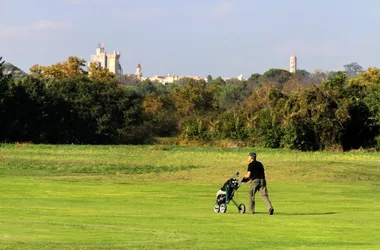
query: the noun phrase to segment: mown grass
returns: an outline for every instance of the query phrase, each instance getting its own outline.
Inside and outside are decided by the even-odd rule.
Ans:
[[[380,154],[361,151],[342,153],[314,152],[296,152],[284,150],[255,149],[249,148],[223,149],[215,147],[131,146],[20,145],[4,144],[0,146],[0,249],[235,249],[380,249],[379,225]],[[266,168],[270,197],[275,208],[275,216],[269,216],[261,198],[257,198],[257,215],[239,214],[231,203],[226,214],[216,214],[212,210],[216,192],[225,181],[237,171],[244,173],[247,165],[247,154],[254,149]],[[247,204],[248,185],[243,185],[235,197],[238,202]]]

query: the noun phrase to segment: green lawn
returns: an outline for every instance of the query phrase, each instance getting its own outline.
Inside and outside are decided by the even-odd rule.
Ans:
[[[275,208],[275,215],[269,216],[261,197],[257,197],[257,211],[255,215],[239,214],[235,206],[230,203],[226,215],[212,212],[216,192],[225,181],[237,171],[244,173],[246,169],[248,152],[254,150],[249,148],[224,150],[216,147],[138,146],[90,146],[14,145],[2,144],[0,150],[0,249],[235,249],[380,249],[380,154],[364,152],[339,153],[313,152],[306,153],[283,150],[254,149],[266,169],[270,197]],[[248,204],[248,185],[243,185],[235,197],[238,202]]]

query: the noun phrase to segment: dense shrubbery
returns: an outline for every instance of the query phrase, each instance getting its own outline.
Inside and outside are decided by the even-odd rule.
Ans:
[[[345,150],[363,147],[380,147],[380,70],[373,68],[354,76],[341,72],[321,76],[321,72],[312,74],[302,70],[292,75],[286,71],[273,69],[262,75],[254,74],[246,81],[225,81],[220,78],[206,82],[190,80],[165,86],[147,80],[126,86],[117,84],[116,78],[108,72],[93,66],[91,74],[79,69],[83,65],[83,61],[71,57],[69,61],[49,67],[33,66],[32,75],[19,81],[0,74],[0,141],[6,142],[27,141],[38,143],[75,143],[80,144],[149,143],[156,137],[176,137],[185,139],[206,141],[225,140],[236,140],[243,141],[250,145],[275,148],[282,147],[300,150]]]
[[[141,98],[114,85],[95,82],[82,78],[58,81],[47,81],[31,78],[27,78],[17,84],[11,80],[2,82],[2,87],[7,89],[3,92],[0,101],[1,110],[0,131],[0,140],[5,142],[22,141],[29,141],[37,143],[81,143],[90,144],[143,142],[145,138],[139,138],[146,132],[138,130],[142,121],[140,106]]]

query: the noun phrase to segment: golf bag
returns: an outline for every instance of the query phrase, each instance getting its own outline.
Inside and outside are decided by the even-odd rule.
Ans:
[[[216,202],[214,205],[214,212],[219,213],[217,212],[225,213],[227,210],[227,203],[228,205],[231,200],[234,204],[238,209],[239,213],[245,213],[246,208],[244,204],[239,204],[233,199],[236,191],[238,190],[240,186],[238,176],[239,176],[239,172],[237,172],[234,177],[231,178],[227,180],[221,188],[217,191],[216,196]]]

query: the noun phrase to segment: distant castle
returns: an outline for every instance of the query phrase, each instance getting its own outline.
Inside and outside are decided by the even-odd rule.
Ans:
[[[116,75],[123,75],[123,71],[120,62],[120,51],[114,51],[113,53],[109,54],[105,52],[104,45],[99,44],[96,50],[96,55],[91,55],[91,60],[89,64],[94,62],[98,64],[101,68],[108,68],[110,72],[112,72]],[[203,79],[198,76],[178,76],[174,74],[169,74],[165,76],[160,76],[156,75],[152,77],[148,78],[143,78],[142,70],[140,64],[138,64],[136,70],[135,77],[141,80],[149,79],[152,81],[156,81],[164,84],[168,83],[172,83],[179,80],[184,78],[188,78],[198,80]],[[290,58],[290,65],[289,72],[294,74],[297,70],[297,57],[293,54]],[[236,78],[241,81],[244,80],[242,74]],[[226,78],[223,80],[227,80],[230,78]],[[208,80],[205,77],[204,80]]]
[[[91,55],[91,60],[89,64],[94,62],[98,64],[98,66],[102,67],[103,68],[108,68],[110,72],[114,73],[116,75],[122,75],[123,71],[120,62],[120,52],[118,51],[114,51],[114,52],[110,54],[106,53],[104,49],[104,45],[99,45],[96,50],[96,55]]]

